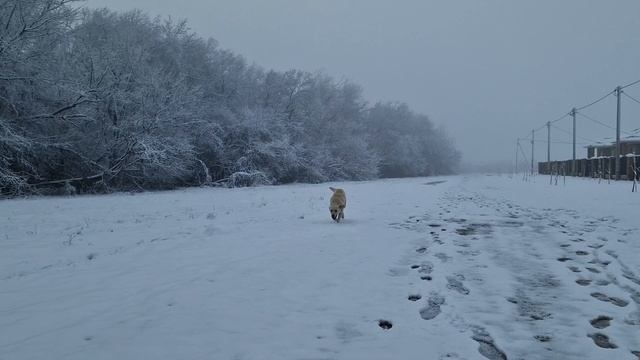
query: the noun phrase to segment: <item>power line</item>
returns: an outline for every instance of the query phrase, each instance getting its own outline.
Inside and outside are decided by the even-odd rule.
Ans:
[[[578,114],[593,122],[597,123],[603,126],[613,130],[616,130],[616,128],[600,121],[584,114],[584,113],[579,112],[575,112]],[[619,130],[622,132],[628,135],[633,135],[633,134],[624,130]]]
[[[553,139],[551,142],[553,144],[563,144],[572,145],[573,143],[568,141],[564,141],[558,140]],[[534,142],[539,143],[545,143],[546,145],[547,141],[545,140],[537,140]],[[575,144],[580,145],[588,145],[591,143],[586,143],[578,142]]]
[[[605,99],[609,96],[615,92],[615,90],[613,90],[603,96],[592,102],[586,105],[579,107],[576,108],[576,111],[581,110],[582,110],[591,106],[592,106]]]
[[[575,112],[578,114],[591,121],[613,130],[617,130],[613,127],[596,119],[595,119],[580,112]]]
[[[572,135],[572,133],[564,129],[554,125],[552,125],[553,128],[570,135]]]
[[[556,119],[547,122],[539,127],[534,129],[524,137],[517,139],[520,140],[527,140],[531,141],[532,147],[532,172],[533,170],[533,144],[539,142],[551,144],[572,144],[588,145],[588,143],[579,143],[575,142],[576,137],[594,144],[600,144],[604,142],[600,141],[597,141],[577,135],[554,125],[553,125],[554,129],[560,130],[560,131],[573,136],[573,142],[560,141],[548,139],[547,141],[541,140],[534,141],[535,133],[544,129],[545,127],[550,130],[551,125],[562,120],[569,116],[573,116],[574,126],[574,133],[575,131],[575,114],[578,114],[587,119],[600,125],[613,130],[622,132],[632,137],[640,132],[640,127],[632,132],[628,132],[621,129],[617,129],[605,123],[578,111],[583,110],[597,104],[615,93],[619,94],[622,93],[630,99],[639,104],[640,104],[640,100],[637,99],[621,91],[622,89],[633,86],[640,83],[640,79],[626,85],[617,87],[613,90],[605,94],[599,98],[583,106],[573,108],[571,112],[567,113]],[[523,151],[522,147],[518,141],[519,150]],[[620,100],[618,97],[618,110],[619,112]],[[527,158],[523,152],[523,157]],[[548,134],[550,138],[550,131]],[[549,149],[548,151],[548,158],[549,156]]]
[[[555,125],[552,125],[552,127],[565,133],[570,135],[574,135],[569,131]],[[592,142],[598,142],[595,140],[576,135],[576,137],[581,139],[585,141]]]
[[[623,96],[624,94],[625,96],[639,104],[640,104],[640,101],[629,95],[625,92],[622,92]]]
[[[527,164],[529,162],[527,157],[523,149],[521,144],[518,141],[518,147],[524,159],[525,164]]]
[[[546,128],[547,124],[546,126],[546,122],[545,124],[538,128],[533,131],[536,132],[537,132],[545,128]]]
[[[563,116],[552,121],[550,121],[550,123],[554,123],[560,121],[569,116],[570,116],[570,113],[567,113],[563,115]]]
[[[637,80],[631,83],[621,87],[621,89],[623,89],[634,85],[640,83],[640,79],[638,80]]]

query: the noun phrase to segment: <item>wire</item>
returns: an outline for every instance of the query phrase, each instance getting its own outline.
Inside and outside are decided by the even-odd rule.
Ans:
[[[518,143],[518,147],[524,159],[525,163],[528,163],[529,161],[520,143]]]
[[[589,107],[594,105],[603,100],[615,92],[615,90],[613,90],[603,96],[592,102],[586,105],[579,107],[575,108],[576,111],[582,110]]]
[[[640,79],[638,80],[637,80],[631,83],[621,87],[621,89],[623,89],[634,85],[640,83]]]
[[[616,130],[616,128],[608,125],[604,123],[586,115],[582,113],[577,113],[590,120],[608,128],[614,130]],[[634,135],[631,133],[621,129],[620,132],[624,133],[628,135]]]
[[[554,128],[561,131],[562,132],[567,133],[565,134],[573,135],[572,132],[566,130],[557,126],[553,125],[553,129]],[[576,135],[576,138],[579,138],[585,141],[592,142],[598,142],[595,140],[583,137],[582,136]]]
[[[550,142],[553,144],[565,144],[570,145],[574,144],[572,142],[557,140],[555,140],[555,139]],[[576,145],[588,145],[591,143],[576,142]],[[547,141],[545,140],[537,140],[534,142],[539,143],[547,143]]]
[[[640,104],[640,101],[629,95],[625,92],[622,92],[623,96],[624,94],[625,96],[639,104]]]
[[[600,121],[590,117],[578,111],[585,109],[594,105],[602,101],[608,97],[616,92],[618,87],[597,99],[583,106],[572,109],[572,112],[567,113],[560,117],[554,120],[550,121],[535,129],[533,129],[533,135],[546,127],[551,124],[558,122],[571,115],[574,110],[576,114],[579,114],[589,120],[599,124],[610,129],[616,130],[616,129]],[[624,89],[635,85],[640,83],[640,79],[626,85],[619,87],[619,89]],[[634,98],[624,92],[620,92],[622,93],[632,100],[640,104],[640,100]],[[601,143],[600,141],[596,141],[582,137],[576,136],[586,141],[597,143]],[[620,131],[628,135],[634,135],[638,132],[634,130],[632,133],[630,133],[622,130]],[[525,139],[529,140],[531,135],[526,136],[518,139],[526,140]],[[569,132],[563,129],[553,126],[557,129],[569,133]]]
[[[570,116],[571,113],[567,113],[565,114],[561,117],[556,119],[557,120],[550,121],[550,123],[554,123],[560,121],[569,116]]]
[[[580,112],[575,112],[578,114],[591,121],[596,123],[613,130],[616,130],[616,128],[609,125],[593,118],[584,114]]]
[[[566,133],[570,135],[574,135],[572,133],[564,129],[554,125],[552,127],[555,129],[560,130],[562,132]]]

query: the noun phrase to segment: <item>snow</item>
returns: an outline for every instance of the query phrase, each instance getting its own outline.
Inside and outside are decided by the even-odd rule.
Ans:
[[[543,175],[527,183],[514,176],[467,176],[231,189],[194,189],[153,193],[10,200],[0,202],[0,359],[412,359],[504,359],[637,359],[631,351],[640,351],[640,275],[638,216],[639,194],[631,192],[631,182],[609,183],[568,177],[566,185],[551,186]],[[348,200],[344,223],[334,224],[328,212],[329,185],[346,189]],[[592,337],[604,333],[617,348],[609,349],[596,346]],[[612,318],[608,327],[597,330],[589,321],[603,315]],[[392,328],[385,330],[378,325],[379,320],[391,321]]]

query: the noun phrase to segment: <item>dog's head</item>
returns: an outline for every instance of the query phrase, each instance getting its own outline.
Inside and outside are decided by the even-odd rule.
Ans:
[[[342,212],[344,208],[345,207],[341,205],[339,206],[330,206],[330,211],[331,217],[333,220],[337,221],[339,220],[338,218],[341,212]]]
[[[330,211],[331,217],[333,220],[337,220],[338,216],[340,211],[338,207],[330,207]]]

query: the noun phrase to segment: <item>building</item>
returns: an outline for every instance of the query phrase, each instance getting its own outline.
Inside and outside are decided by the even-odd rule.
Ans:
[[[574,170],[572,160],[545,162],[538,163],[538,172],[541,174],[554,174],[584,177],[605,178],[615,178],[615,161],[616,143],[605,145],[591,145],[587,146],[587,158],[580,159],[576,159]],[[625,139],[620,142],[621,151],[620,156],[621,179],[625,180],[640,180],[640,139]]]
[[[616,145],[617,144],[613,143],[609,145],[593,145],[587,146],[587,158],[590,159],[596,157],[615,157]],[[620,154],[623,156],[630,154],[640,155],[640,139],[626,139],[620,141],[621,150]]]

